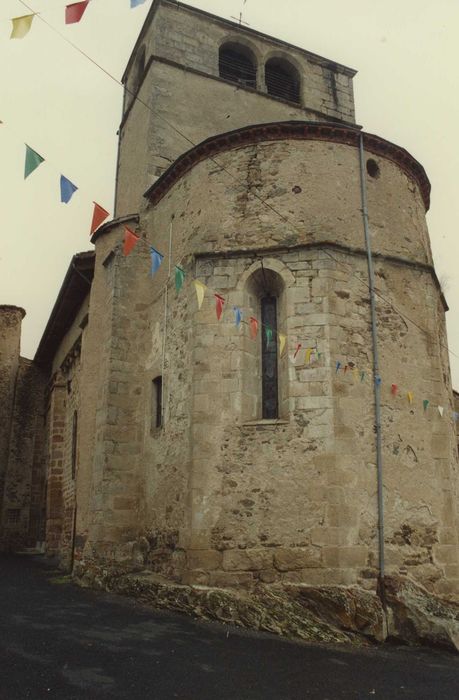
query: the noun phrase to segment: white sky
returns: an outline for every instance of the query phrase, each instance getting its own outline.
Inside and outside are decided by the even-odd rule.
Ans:
[[[0,244],[0,303],[22,305],[28,313],[23,323],[22,355],[33,357],[73,253],[91,249],[88,236],[93,199],[112,212],[118,127],[121,115],[122,89],[36,18],[29,35],[22,40],[9,40],[11,25],[9,18],[29,13],[19,0],[2,0],[0,12],[0,64],[3,69],[0,91],[0,158],[1,225]],[[284,0],[280,4],[266,0],[247,0],[243,16],[252,27],[359,70],[354,80],[357,120],[366,129],[402,146],[423,164],[432,183],[432,202],[428,220],[437,272],[444,286],[450,310],[447,315],[450,348],[458,357],[451,356],[454,385],[459,388],[459,276],[456,271],[459,249],[455,228],[459,219],[459,194],[457,186],[459,155],[454,133],[459,120],[459,97],[456,80],[459,63],[459,3],[455,0],[334,0],[320,3],[304,0]],[[120,79],[152,0],[131,11],[128,0],[92,0],[80,24],[64,26],[64,0],[25,0],[34,10],[114,75]],[[243,0],[194,0],[188,3],[226,18],[239,15]],[[46,158],[46,162],[24,182],[24,141]],[[61,172],[80,188],[69,205],[60,204],[59,179]]]

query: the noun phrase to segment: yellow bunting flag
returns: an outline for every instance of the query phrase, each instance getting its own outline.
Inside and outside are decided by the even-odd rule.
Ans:
[[[410,390],[407,394],[407,397],[410,404],[414,403],[413,402],[413,394]]]
[[[206,289],[207,289],[206,285],[198,280],[194,280],[193,282],[195,287],[197,296],[198,304],[198,309],[201,309],[205,294]]]
[[[11,34],[9,39],[22,39],[27,35],[31,28],[34,15],[32,14],[14,18],[11,20],[13,25]]]
[[[279,354],[281,357],[285,348],[286,342],[286,336],[283,334],[279,333],[278,335],[279,341]]]
[[[309,364],[311,360],[311,356],[314,351],[314,349],[312,348],[308,348],[305,353],[305,363],[308,364]]]

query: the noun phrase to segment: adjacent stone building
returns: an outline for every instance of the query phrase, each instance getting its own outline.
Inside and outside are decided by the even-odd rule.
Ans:
[[[20,360],[18,348],[21,310],[0,306],[3,419],[0,435],[3,546],[15,546],[13,522],[20,520],[25,545],[45,531],[47,552],[82,573],[100,568],[147,568],[176,581],[221,586],[250,586],[257,581],[356,584],[374,591],[380,574],[372,338],[362,193],[366,195],[374,262],[379,346],[386,572],[407,573],[436,593],[459,593],[458,458],[445,324],[446,303],[434,271],[426,223],[430,186],[422,166],[403,149],[355,125],[351,69],[236,24],[171,0],[158,0],[153,5],[127,68],[118,160],[116,218],[93,234],[94,251],[74,256],[33,363]],[[34,383],[33,402],[25,405],[13,385],[22,368]],[[139,241],[129,256],[122,253],[126,227],[138,234]],[[24,424],[34,437],[22,454],[15,447]],[[150,274],[152,247],[164,257],[155,274]],[[38,517],[37,499],[45,477],[44,519]]]

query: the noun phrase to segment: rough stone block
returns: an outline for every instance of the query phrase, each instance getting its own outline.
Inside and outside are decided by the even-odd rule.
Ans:
[[[223,554],[223,569],[226,571],[251,571],[271,568],[273,555],[271,550],[267,549],[256,549],[236,550],[226,550]]]
[[[307,568],[315,568],[320,567],[322,563],[321,558],[321,551],[319,547],[309,547],[307,548],[283,548],[274,550],[274,564],[277,569],[282,572]]]
[[[205,571],[211,571],[222,568],[222,561],[223,557],[222,552],[215,550],[191,550],[187,552],[187,564],[190,569],[201,569]]]

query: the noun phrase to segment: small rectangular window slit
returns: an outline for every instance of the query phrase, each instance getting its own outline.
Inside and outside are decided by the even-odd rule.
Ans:
[[[159,376],[152,380],[152,396],[151,409],[152,415],[151,426],[152,430],[155,429],[161,428],[163,424],[162,407],[162,378],[163,377]]]

